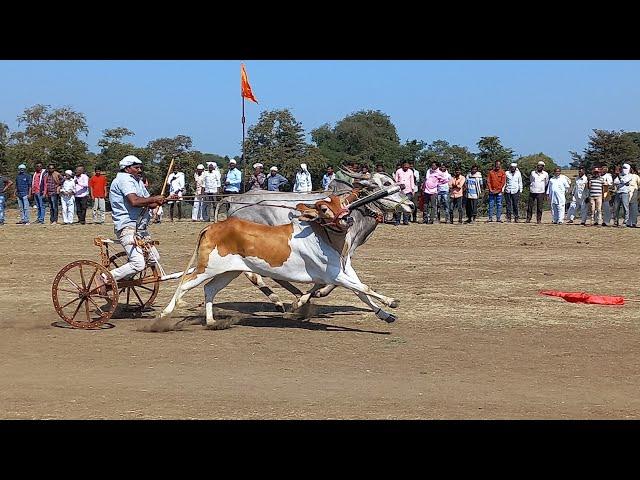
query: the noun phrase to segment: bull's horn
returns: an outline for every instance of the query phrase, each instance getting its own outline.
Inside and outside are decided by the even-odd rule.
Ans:
[[[387,189],[384,189],[360,199],[357,200],[347,206],[350,211],[363,205],[374,201],[392,194],[396,193],[400,191],[400,186],[396,185]]]
[[[363,179],[368,178],[365,174],[357,173],[350,170],[342,166],[339,166],[340,171],[352,178],[359,179]]]

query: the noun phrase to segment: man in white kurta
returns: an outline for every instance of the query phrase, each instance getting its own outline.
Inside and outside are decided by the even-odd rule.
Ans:
[[[547,194],[551,205],[552,217],[552,223],[557,224],[562,224],[564,220],[565,207],[566,201],[566,194],[571,187],[570,179],[566,176],[561,174],[561,169],[556,167],[553,177],[550,178],[547,188]]]

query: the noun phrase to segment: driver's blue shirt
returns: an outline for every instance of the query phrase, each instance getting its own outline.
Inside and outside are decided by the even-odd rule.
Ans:
[[[114,228],[116,232],[126,227],[135,227],[138,219],[144,207],[133,207],[126,197],[129,193],[134,193],[139,197],[148,198],[150,194],[140,179],[136,180],[134,176],[125,172],[119,172],[111,184],[109,194],[109,200],[111,205]],[[150,220],[150,211],[147,209],[144,217],[141,222],[140,229],[146,229]]]

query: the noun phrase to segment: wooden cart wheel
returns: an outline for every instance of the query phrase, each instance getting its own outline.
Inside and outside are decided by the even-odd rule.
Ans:
[[[78,260],[67,265],[58,272],[52,284],[52,299],[57,313],[64,321],[76,328],[87,329],[97,328],[109,320],[118,304],[118,291],[116,281],[107,269],[99,263],[88,260]],[[99,286],[95,278],[102,273],[105,283],[105,287]]]
[[[159,291],[159,283],[160,273],[157,265],[147,263],[145,270],[133,276],[133,278],[127,281],[127,285],[133,282],[140,284],[129,286],[119,287],[119,293],[126,302],[126,308],[132,310],[140,312],[147,308],[151,307]],[[119,252],[118,254],[111,256],[109,260],[111,269],[119,267],[128,262],[127,254],[124,252]],[[125,285],[125,280],[120,282]],[[139,283],[144,280],[146,283]],[[155,281],[150,281],[152,277]]]

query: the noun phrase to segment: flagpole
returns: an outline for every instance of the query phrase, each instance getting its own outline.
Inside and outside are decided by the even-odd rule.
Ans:
[[[241,90],[242,104],[242,138],[241,159],[243,176],[241,186],[241,190],[243,194],[245,192],[246,178],[246,167],[244,151],[245,149],[245,100]]]

